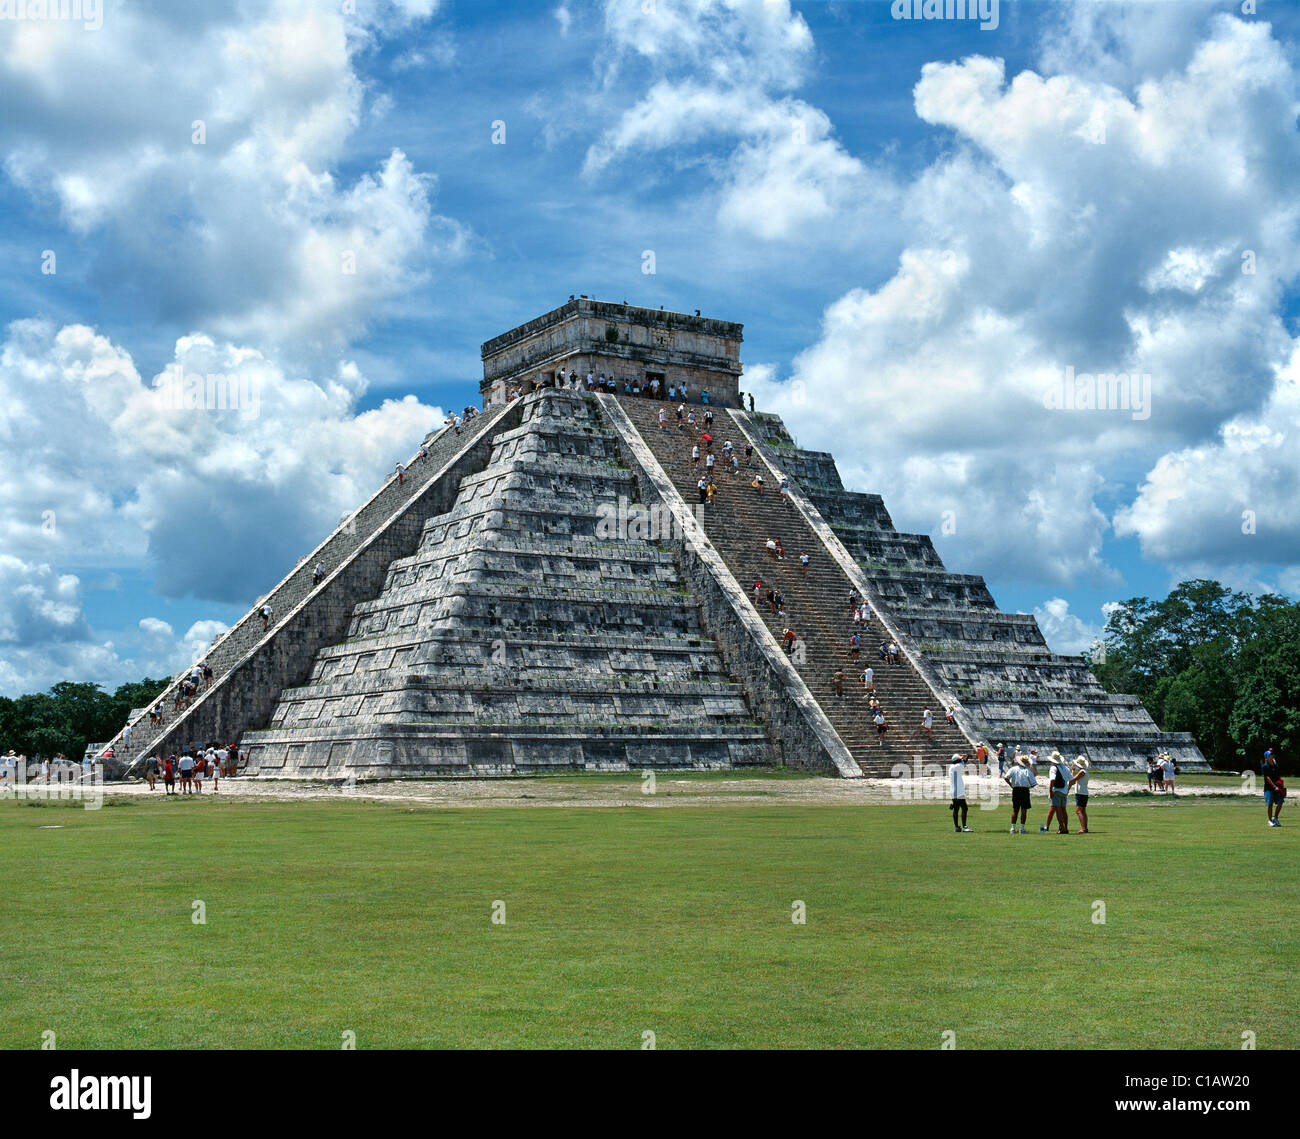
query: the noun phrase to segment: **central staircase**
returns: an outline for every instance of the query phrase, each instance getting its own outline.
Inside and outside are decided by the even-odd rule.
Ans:
[[[788,625],[800,638],[791,660],[865,775],[889,775],[896,765],[944,763],[956,752],[973,753],[974,745],[956,725],[946,724],[942,702],[904,656],[894,667],[878,658],[878,645],[891,639],[876,615],[858,628],[862,647],[856,663],[848,641],[855,628],[849,598],[854,586],[800,512],[780,493],[778,477],[756,450],[748,468],[743,453],[745,439],[724,408],[716,408],[713,432],[717,499],[699,512],[705,533],[753,602],[754,581],[784,593],[785,618],[771,612],[764,598],[754,608],[779,641]],[[697,481],[705,472],[704,445],[698,469],[692,466],[691,450],[703,432],[702,407],[692,404],[698,420],[695,430],[679,429],[671,412],[667,433],[660,429],[658,414],[665,401],[619,395],[618,402],[685,501],[693,507],[698,501]],[[860,673],[869,664],[875,671],[875,691],[889,726],[882,745],[878,740]],[[730,437],[740,459],[739,474],[730,475],[723,469],[722,444]],[[764,547],[768,537],[780,540],[786,552],[784,560],[774,560]],[[832,677],[838,667],[844,670],[844,696],[837,697]],[[932,737],[921,730],[922,713],[929,708],[934,720]],[[760,496],[750,485],[759,472],[767,485]],[[806,580],[798,559],[803,552],[811,557]]]

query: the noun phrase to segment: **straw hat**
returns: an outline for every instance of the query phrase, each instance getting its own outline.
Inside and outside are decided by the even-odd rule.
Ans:
[[[1075,760],[1073,764],[1074,767],[1087,771],[1089,767],[1089,763],[1086,757],[1080,754]]]

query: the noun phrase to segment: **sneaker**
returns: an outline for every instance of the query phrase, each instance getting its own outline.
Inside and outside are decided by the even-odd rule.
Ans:
[[[964,833],[973,833],[973,829],[967,826],[960,829]]]
[[[1048,827],[1044,825],[1039,827],[1039,833],[1048,833]]]
[[[1270,818],[1268,821],[1268,826],[1273,828],[1276,824],[1274,820]]]
[[[954,833],[961,833],[961,828],[959,827],[954,827]]]
[[[1022,834],[1027,833],[1025,824],[1020,824],[1020,833]]]
[[[1274,825],[1279,827],[1283,825],[1282,824],[1280,818],[1275,818]]]
[[[1017,828],[1014,824],[1010,829],[1010,833],[1014,835],[1015,834],[1017,833]]]

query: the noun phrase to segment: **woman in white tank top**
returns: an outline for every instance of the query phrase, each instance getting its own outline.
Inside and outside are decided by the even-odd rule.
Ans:
[[[1089,796],[1089,763],[1086,757],[1079,755],[1072,765],[1073,771],[1069,786],[1073,787],[1075,792],[1075,811],[1082,833],[1088,833],[1087,805]]]

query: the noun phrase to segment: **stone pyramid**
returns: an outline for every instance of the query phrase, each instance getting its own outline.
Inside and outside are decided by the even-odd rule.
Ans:
[[[798,448],[778,418],[741,409],[740,324],[583,298],[484,343],[483,413],[430,434],[419,453],[292,570],[204,655],[216,679],[187,706],[165,697],[161,724],[135,717],[132,738],[111,741],[119,760],[175,751],[192,744],[239,742],[251,773],[290,777],[373,777],[784,764],[846,776],[900,774],[988,741],[1083,753],[1102,766],[1128,766],[1161,748],[1193,768],[1204,763],[1190,735],[1161,733],[1134,697],[1105,694],[1081,658],[1051,654],[1032,615],[1001,612],[980,577],[948,572],[927,536],[899,533],[879,496],[846,491],[830,455]],[[716,438],[755,449],[742,474],[716,474],[716,500],[699,503],[697,443],[707,411]],[[768,536],[809,557],[808,567],[766,553]],[[852,596],[871,602],[867,623],[851,626]],[[899,645],[896,665],[875,659],[877,641]],[[884,706],[889,731],[877,733],[868,698]],[[759,581],[785,599],[780,610],[751,588]],[[855,656],[848,637],[857,630],[866,652]],[[767,480],[768,494],[751,489],[756,474]],[[874,692],[859,673],[875,665]]]

